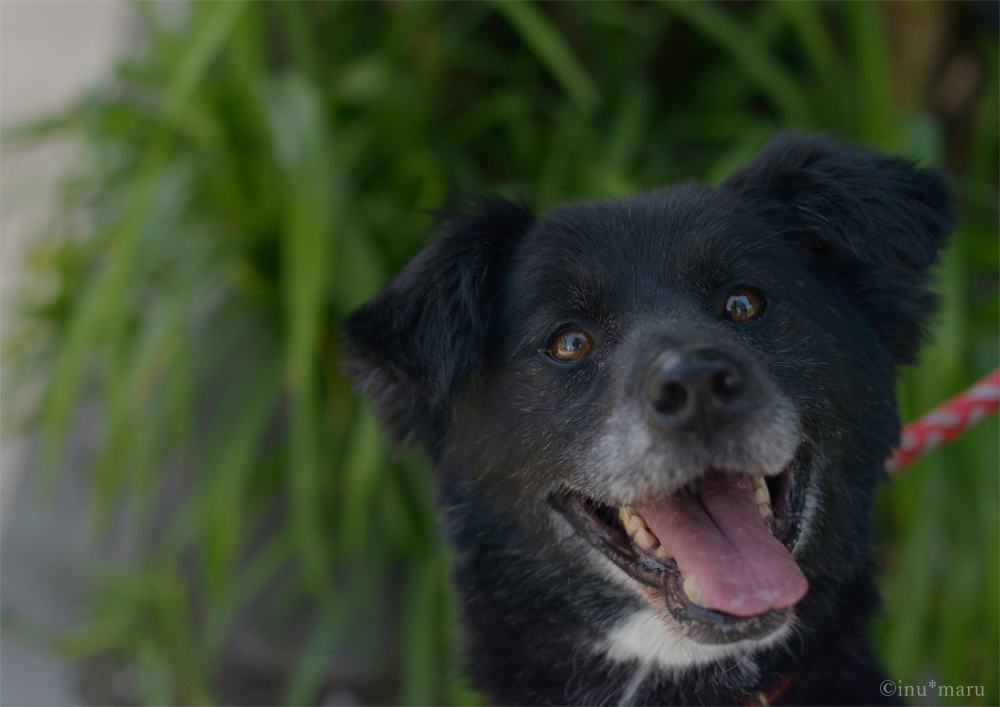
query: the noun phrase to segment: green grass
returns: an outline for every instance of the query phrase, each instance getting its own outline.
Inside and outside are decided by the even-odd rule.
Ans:
[[[929,95],[906,107],[893,103],[894,70],[885,7],[875,4],[537,3],[200,3],[180,24],[162,21],[152,4],[139,5],[148,30],[120,66],[110,87],[95,90],[67,114],[6,134],[11,141],[61,132],[81,138],[88,156],[65,184],[63,206],[29,257],[30,275],[19,299],[21,326],[6,342],[15,393],[41,380],[45,395],[24,417],[6,422],[42,431],[45,471],[57,473],[74,412],[86,399],[99,402],[104,424],[91,482],[93,528],[101,533],[117,510],[141,542],[128,564],[93,567],[94,596],[87,619],[60,644],[76,657],[113,651],[138,667],[147,703],[218,702],[218,674],[236,623],[254,606],[279,624],[304,606],[315,617],[283,690],[288,704],[316,703],[332,657],[345,645],[357,656],[363,679],[404,704],[466,703],[477,699],[462,676],[455,608],[427,470],[417,454],[395,459],[385,452],[367,406],[356,400],[341,373],[339,323],[425,245],[432,215],[462,192],[491,191],[523,199],[537,212],[566,199],[621,195],[693,177],[716,184],[784,127],[821,131],[954,167],[964,216],[944,259],[939,287],[947,299],[921,366],[902,372],[899,397],[908,420],[997,366],[997,34],[983,31],[975,49],[987,70],[960,132],[929,110]],[[878,645],[894,677],[907,684],[985,685],[984,705],[998,702],[998,435],[996,418],[903,473],[879,498],[886,609],[877,627]],[[161,509],[164,486],[177,477],[191,489],[178,508]],[[387,611],[398,614],[390,647],[380,643],[375,631]]]

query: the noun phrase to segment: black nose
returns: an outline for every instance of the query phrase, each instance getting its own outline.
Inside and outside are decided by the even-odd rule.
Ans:
[[[652,413],[656,418],[677,429],[696,427],[708,432],[736,416],[748,406],[747,377],[743,366],[728,354],[712,349],[703,349],[698,351],[682,353],[668,352],[654,361],[647,377],[644,391]]]

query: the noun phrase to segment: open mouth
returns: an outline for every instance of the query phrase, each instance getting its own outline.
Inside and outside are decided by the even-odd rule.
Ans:
[[[762,639],[784,625],[791,617],[794,605],[806,594],[808,583],[791,554],[800,533],[808,466],[805,453],[800,449],[791,464],[778,475],[753,478],[747,474],[713,471],[697,482],[694,488],[645,504],[613,506],[570,492],[552,498],[553,505],[567,516],[578,532],[633,579],[662,594],[663,601],[683,633],[700,643],[721,644],[747,639]]]

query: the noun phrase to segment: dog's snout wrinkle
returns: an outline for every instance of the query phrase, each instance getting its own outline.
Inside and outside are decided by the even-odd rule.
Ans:
[[[743,413],[750,406],[752,395],[752,383],[744,366],[732,356],[718,349],[704,348],[682,353],[670,351],[657,358],[648,371],[643,391],[651,416],[660,424],[675,430],[700,430],[707,434]]]

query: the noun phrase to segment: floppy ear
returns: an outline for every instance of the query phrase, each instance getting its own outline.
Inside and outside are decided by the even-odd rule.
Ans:
[[[913,362],[928,316],[935,310],[936,298],[926,287],[930,279],[928,269],[937,262],[939,250],[954,221],[956,212],[947,175],[932,169],[918,169],[912,161],[837,144],[825,138],[811,138],[795,134],[784,134],[771,141],[749,166],[728,178],[721,188],[733,190],[743,202],[753,204],[776,229],[793,231],[820,271],[858,304],[897,363]]]
[[[380,421],[397,443],[410,432],[432,452],[445,428],[450,401],[481,362],[507,262],[516,245],[534,220],[528,208],[499,199],[482,199],[474,214],[450,218],[439,228],[440,237],[411,262],[371,300],[350,316],[345,325],[349,354],[347,370],[358,382],[360,389],[374,400]]]

